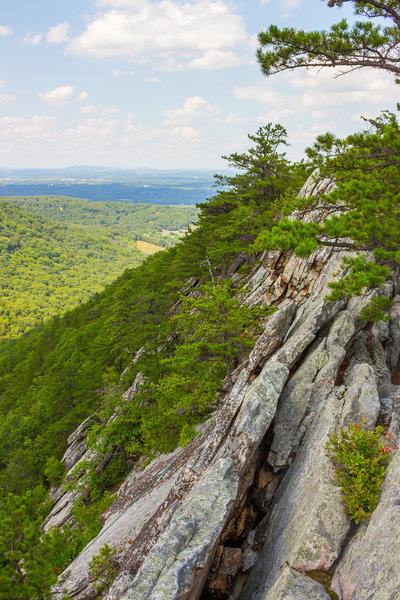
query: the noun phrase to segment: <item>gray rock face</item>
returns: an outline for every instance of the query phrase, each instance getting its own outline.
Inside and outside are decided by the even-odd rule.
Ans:
[[[228,459],[220,459],[206,471],[203,478],[195,485],[184,505],[175,512],[168,527],[160,536],[148,555],[135,580],[121,600],[136,600],[140,598],[144,600],[173,600],[184,597],[197,599],[205,582],[196,577],[198,571],[211,562],[221,531],[237,492],[238,478],[234,471],[232,461]]]
[[[327,398],[322,400],[312,422],[308,426],[306,435],[293,463],[284,478],[276,494],[273,508],[263,524],[264,530],[261,534],[265,546],[259,562],[252,573],[241,600],[259,600],[269,591],[274,584],[281,568],[286,564],[302,572],[329,569],[338,557],[350,527],[350,522],[344,511],[340,489],[333,484],[333,467],[325,451],[325,445],[329,437],[345,422],[357,422],[363,419],[373,428],[379,413],[379,402],[374,372],[369,365],[355,364],[350,367],[350,371],[347,378],[350,384],[348,388],[341,387],[334,389]],[[315,360],[315,352],[311,357]]]
[[[290,302],[272,315],[268,324],[268,326],[258,339],[254,347],[249,356],[247,368],[250,373],[262,362],[268,360],[276,349],[280,347],[295,316],[297,309],[295,302]]]
[[[349,529],[350,523],[343,509],[340,490],[332,483],[333,468],[326,454],[324,446],[330,434],[334,433],[339,416],[340,405],[334,393],[325,403],[324,410],[315,423],[313,428],[278,490],[271,513],[264,524],[264,530],[261,534],[264,544],[264,548],[258,564],[253,571],[242,600],[257,600],[263,598],[274,584],[281,568],[286,564],[301,571],[328,569],[338,556],[343,542]]]
[[[290,455],[296,451],[311,419],[305,417],[315,413],[317,408],[333,389],[339,368],[343,361],[346,353],[346,348],[355,331],[354,319],[348,311],[343,311],[335,321],[328,334],[305,359],[292,378],[281,397],[274,430],[274,437],[268,459],[271,465],[277,470],[288,464]]]
[[[321,584],[297,572],[290,568],[285,568],[267,595],[263,596],[261,600],[329,600],[329,595]]]
[[[239,494],[240,481],[244,478],[243,469],[254,450],[261,441],[273,418],[278,399],[288,374],[288,369],[278,363],[267,363],[260,375],[247,390],[233,428],[217,455],[215,461],[205,472],[195,485],[182,506],[174,514],[167,527],[151,550],[124,598],[131,600],[135,598],[169,600],[188,597],[194,600],[201,594],[207,573],[206,564],[210,566],[214,551],[234,503]]]
[[[241,407],[231,432],[230,437],[235,443],[248,450],[259,444],[262,438],[265,434],[276,412],[277,403],[287,378],[289,371],[286,367],[278,362],[273,361],[269,361],[264,367],[262,371],[255,381],[251,384],[246,393]],[[246,458],[242,458],[242,462],[245,462]]]
[[[87,545],[83,551],[68,568],[64,575],[64,582],[60,585],[54,587],[53,594],[55,599],[60,600],[67,594],[74,597],[91,598],[96,595],[90,579],[89,568],[89,563],[95,555],[99,554],[101,548],[106,544],[117,550],[118,561],[122,563],[125,555],[132,552],[133,542],[154,512],[165,500],[173,487],[180,472],[179,466],[174,469],[174,460],[178,466],[179,450],[169,455],[160,457],[157,462],[146,469],[137,483],[136,494],[132,494],[128,504],[125,495],[121,495],[122,502],[116,507],[110,507],[105,515],[105,524],[99,535]],[[140,493],[140,487],[147,481],[151,481],[149,486]],[[163,472],[167,463],[170,467],[168,475]],[[155,478],[158,485],[151,485]]]

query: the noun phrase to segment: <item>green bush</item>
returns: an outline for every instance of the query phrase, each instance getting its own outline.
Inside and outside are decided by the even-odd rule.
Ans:
[[[104,545],[100,550],[99,554],[95,555],[89,563],[91,579],[95,582],[95,588],[97,592],[101,592],[110,586],[116,574],[116,569],[112,562],[117,549],[109,547],[106,543]]]
[[[381,485],[383,481],[390,454],[395,447],[392,441],[391,435],[384,435],[384,427],[377,427],[372,431],[363,428],[363,424],[351,424],[346,428],[342,428],[331,436],[326,446],[329,455],[335,466],[335,481],[341,487],[344,497],[344,502],[348,515],[357,523],[369,517],[377,505]]]
[[[61,482],[65,474],[65,466],[60,460],[53,456],[47,459],[44,469],[44,474],[49,483],[53,487],[58,486]]]
[[[48,562],[53,566],[55,573],[59,574],[65,570],[68,566],[91,540],[97,536],[101,529],[101,524],[99,517],[111,504],[113,499],[111,494],[106,492],[101,499],[91,504],[87,504],[81,499],[76,502],[72,511],[75,523],[73,527],[67,524],[60,528],[53,528],[46,534],[42,535],[42,540],[46,545]]]

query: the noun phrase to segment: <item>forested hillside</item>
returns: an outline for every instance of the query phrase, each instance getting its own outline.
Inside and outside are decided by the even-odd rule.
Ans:
[[[54,219],[61,222],[92,227],[97,231],[110,235],[115,243],[122,246],[132,245],[132,240],[143,240],[165,248],[173,245],[187,228],[196,218],[198,211],[194,206],[183,206],[148,204],[132,204],[132,203],[93,201],[67,197],[53,196],[38,196],[28,197],[12,196],[6,200],[15,203],[19,206],[48,218]]]
[[[196,210],[191,207],[161,207],[104,203],[66,199],[16,198],[13,203],[0,199],[0,251],[2,302],[0,321],[0,337],[14,337],[56,314],[62,314],[101,290],[127,268],[138,265],[145,255],[136,247],[136,240],[141,239],[154,243],[161,247],[172,245],[195,216]],[[44,216],[33,214],[31,210]]]

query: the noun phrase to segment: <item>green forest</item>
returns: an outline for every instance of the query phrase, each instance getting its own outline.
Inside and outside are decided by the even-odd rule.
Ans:
[[[120,246],[132,245],[132,240],[143,240],[162,247],[169,247],[174,244],[196,218],[198,211],[195,206],[185,206],[146,204],[134,204],[126,202],[102,201],[97,202],[67,197],[53,196],[40,196],[32,197],[15,196],[7,197],[7,201],[15,203],[19,206],[33,212],[63,223],[81,225],[92,228],[97,232],[101,232],[112,237],[113,242]]]
[[[139,458],[149,458],[193,440],[195,425],[217,408],[232,385],[232,371],[246,356],[275,307],[249,307],[242,301],[246,276],[265,250],[281,249],[305,258],[319,246],[350,251],[352,257],[345,259],[346,276],[331,285],[330,302],[383,285],[400,265],[400,125],[395,115],[385,111],[375,118],[366,120],[364,130],[341,139],[331,133],[322,134],[307,151],[305,161],[290,162],[284,153],[289,142],[283,125],[266,124],[249,136],[249,150],[224,157],[234,174],[217,176],[216,195],[200,205],[198,220],[178,244],[145,259],[138,267],[127,270],[86,302],[0,345],[0,484],[3,496],[0,509],[0,595],[7,600],[48,598],[51,583],[101,527],[96,517],[103,511],[116,487]],[[371,34],[370,21],[355,28],[334,26],[330,35],[318,36],[292,30],[271,30],[260,36],[259,62],[266,73],[308,65],[306,58],[320,52],[322,61],[353,65],[352,57],[375,52],[390,41],[399,44],[400,13],[397,22],[383,29],[376,25]],[[87,440],[97,459],[80,464],[80,478],[88,491],[84,502],[78,501],[74,509],[77,526],[40,536],[40,520],[46,512],[46,492],[63,478],[62,456],[68,435],[90,414],[94,418]],[[338,185],[331,195],[299,199],[298,191],[317,167],[321,176],[333,177]],[[380,17],[392,19],[393,4],[372,2],[353,2],[356,14],[369,18]],[[386,320],[390,299],[381,296],[364,310],[365,321]],[[302,220],[318,206],[328,208],[321,223]],[[120,396],[140,377],[141,384],[132,399],[125,403]],[[10,250],[18,253],[20,232],[13,220],[6,232],[16,231]],[[105,471],[98,473],[96,462],[107,455],[113,456]],[[31,225],[46,233],[46,221],[30,215]],[[6,218],[23,209],[5,203]],[[233,283],[227,273],[235,260],[238,275]],[[342,6],[342,2],[331,0],[328,6]],[[302,57],[298,57],[299,44],[303,44]],[[17,565],[24,559],[25,573]]]
[[[0,337],[13,338],[54,315],[60,315],[84,301],[110,283],[127,268],[137,266],[145,256],[136,246],[136,241],[141,239],[164,248],[174,244],[195,216],[197,210],[192,207],[172,207],[149,205],[129,205],[117,203],[97,203],[66,198],[16,198],[0,199],[0,260],[1,280]]]

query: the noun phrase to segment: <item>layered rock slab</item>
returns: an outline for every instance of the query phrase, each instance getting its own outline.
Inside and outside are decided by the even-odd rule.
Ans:
[[[258,535],[264,546],[260,559],[250,576],[241,600],[269,600],[269,593],[277,581],[281,569],[287,565],[299,571],[328,570],[338,558],[350,527],[350,522],[344,510],[340,489],[333,483],[334,470],[325,450],[325,445],[331,435],[350,417],[354,421],[365,419],[373,426],[379,414],[379,400],[374,372],[368,364],[353,364],[348,375],[349,387],[335,388],[329,396],[321,401],[318,412],[309,427],[295,459],[285,476],[275,496],[273,508],[261,526]]]
[[[262,597],[261,600],[331,600],[324,587],[319,583],[286,566],[281,574],[267,595]]]
[[[177,509],[167,527],[148,554],[134,581],[121,600],[133,600],[138,598],[145,600],[195,600],[200,596],[221,534],[236,500],[240,497],[241,477],[250,455],[260,443],[274,416],[279,397],[289,372],[286,366],[272,362],[266,364],[258,378],[254,381],[247,391],[236,419],[235,424],[213,463],[195,485],[181,507]]]

